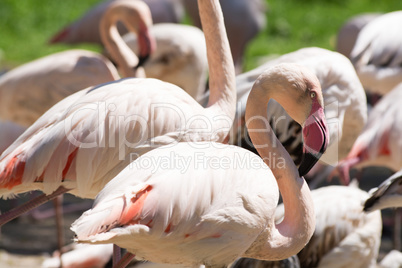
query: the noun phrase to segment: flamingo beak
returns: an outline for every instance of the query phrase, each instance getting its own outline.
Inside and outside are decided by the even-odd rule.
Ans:
[[[149,59],[150,55],[149,54],[142,56],[141,54],[138,58],[138,63],[134,68],[134,70],[136,70],[140,67],[144,65],[145,62]]]
[[[150,34],[148,30],[141,30],[138,35],[138,40],[140,49],[138,58],[139,60],[137,66],[134,67],[134,70],[136,70],[141,66],[143,66],[150,56],[150,54],[154,52],[156,48],[156,42],[153,36],[151,35]]]
[[[312,108],[312,112],[306,121],[303,128],[303,141],[304,139],[302,160],[299,169],[299,176],[305,176],[311,169],[316,163],[325,151],[329,143],[329,132],[326,123],[324,112],[322,106],[317,109]]]

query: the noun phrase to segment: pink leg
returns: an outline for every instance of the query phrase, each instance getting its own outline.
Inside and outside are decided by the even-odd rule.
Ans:
[[[62,255],[64,253],[62,250],[64,246],[64,228],[63,209],[63,194],[62,194],[53,199],[53,203],[55,211],[56,217],[55,215],[56,221],[57,232],[58,238],[58,249]]]
[[[349,185],[350,181],[350,177],[349,172],[352,167],[361,161],[362,160],[358,157],[352,157],[354,158],[349,158],[342,161],[338,164],[337,168],[332,171],[328,178],[330,182],[334,176],[339,175],[339,179],[342,184],[345,185]]]
[[[114,244],[113,247],[113,268],[121,259],[121,248],[118,246]]]
[[[401,220],[402,212],[401,208],[396,208],[394,211],[394,228],[393,233],[394,231],[393,243],[394,249],[400,251],[401,249]]]
[[[60,186],[56,191],[49,195],[44,194],[33,199],[33,200],[29,201],[24,204],[9,211],[1,215],[0,216],[0,226],[1,226],[8,222],[29,211],[45,203],[46,202],[51,200],[60,195],[69,191],[69,189],[67,189],[62,186]]]
[[[113,268],[124,268],[134,259],[135,255],[131,253],[127,252],[128,253],[125,253],[123,257],[117,262],[119,263],[113,263]]]

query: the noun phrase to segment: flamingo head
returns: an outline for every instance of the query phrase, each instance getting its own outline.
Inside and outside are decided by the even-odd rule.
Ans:
[[[303,153],[301,163],[299,167],[299,175],[302,176],[306,175],[319,159],[325,151],[329,143],[329,133],[324,112],[324,104],[320,82],[314,73],[308,68],[299,67],[293,74],[291,79],[289,75],[287,79],[291,84],[290,88],[293,96],[292,98],[285,98],[287,99],[282,101],[288,103],[288,107],[286,110],[291,117],[302,126],[303,146]]]
[[[327,127],[323,108],[318,102],[313,100],[312,108],[310,114],[305,122],[302,133],[303,135],[303,152],[302,159],[301,163],[299,167],[299,172],[300,176],[305,176],[316,163],[325,151],[329,143],[329,132]]]

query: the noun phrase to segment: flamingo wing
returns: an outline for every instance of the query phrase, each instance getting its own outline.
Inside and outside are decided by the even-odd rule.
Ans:
[[[61,52],[49,55],[25,64],[14,69],[1,76],[0,81],[0,115],[3,120],[9,120],[27,127],[31,125],[44,113],[55,104],[59,101],[72,94],[87,87],[115,80],[119,78],[117,71],[110,61],[103,56],[90,51],[80,50],[75,49]]]
[[[48,194],[54,191],[63,182],[66,188],[77,188],[73,193],[79,196],[93,198],[102,187],[131,161],[148,150],[153,146],[159,146],[180,139],[183,129],[180,124],[184,119],[179,112],[183,113],[194,110],[195,101],[178,87],[153,79],[126,79],[83,90],[76,93],[63,100],[54,106],[40,118],[7,149],[2,155],[0,164],[3,171],[0,175],[0,183],[3,195],[22,192],[29,190],[40,189]],[[153,111],[153,104],[163,103],[161,111]],[[172,108],[173,104],[178,105],[183,110],[177,111]]]
[[[402,21],[402,11],[395,11],[380,16],[368,23],[361,31],[358,36],[350,57],[355,66],[359,76],[365,89],[382,94],[389,92],[394,87],[401,82],[400,76],[401,76],[402,51],[401,47],[402,43],[402,38],[399,34],[399,26]]]
[[[89,243],[115,243],[144,258],[156,262],[165,262],[167,257],[171,263],[187,263],[196,255],[206,258],[228,258],[233,260],[246,250],[258,235],[265,227],[273,213],[278,197],[277,187],[270,171],[258,156],[238,147],[228,146],[218,149],[195,150],[190,143],[180,143],[172,148],[168,146],[156,149],[140,157],[115,177],[99,194],[92,209],[83,214],[72,226],[72,230],[76,233],[78,241]],[[205,167],[207,159],[230,161],[239,156],[248,157],[257,164],[261,164],[262,169],[252,170],[248,168],[235,167],[233,161],[228,169]],[[180,159],[187,164],[181,167],[178,162],[172,163]],[[193,253],[201,248],[203,253],[199,255]],[[273,195],[265,195],[268,190]]]

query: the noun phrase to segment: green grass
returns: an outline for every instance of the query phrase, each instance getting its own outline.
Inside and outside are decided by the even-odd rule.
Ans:
[[[59,45],[50,47],[47,43],[50,37],[70,22],[81,16],[84,12],[99,1],[97,0],[69,0],[65,1],[51,0],[0,0],[0,37],[1,63],[10,66],[18,65],[55,52],[71,48],[71,46]],[[95,48],[90,46],[82,46],[92,49]]]
[[[268,22],[267,26],[248,47],[246,55],[245,68],[250,69],[258,65],[258,59],[271,54],[284,54],[303,47],[316,46],[334,50],[337,31],[347,19],[356,14],[367,12],[389,12],[395,10],[402,9],[402,0],[387,0],[383,1],[371,0],[269,0],[269,10],[267,14]],[[47,0],[0,0],[0,53],[0,64],[8,66],[15,66],[55,52],[71,48],[72,46],[63,45],[49,46],[47,42],[51,36],[67,24],[78,18],[100,0],[69,0],[65,1]],[[95,46],[73,46],[96,50],[100,49]]]
[[[358,14],[370,12],[376,12],[383,13],[392,11],[402,9],[402,1],[398,0],[388,0],[384,1],[368,0],[268,0],[270,10],[267,15],[268,24],[265,30],[256,37],[248,48],[247,53],[246,69],[250,69],[254,67],[258,64],[258,58],[271,54],[282,54],[297,50],[303,47],[316,46],[332,50],[335,50],[336,38],[337,32],[346,21],[351,17]]]

